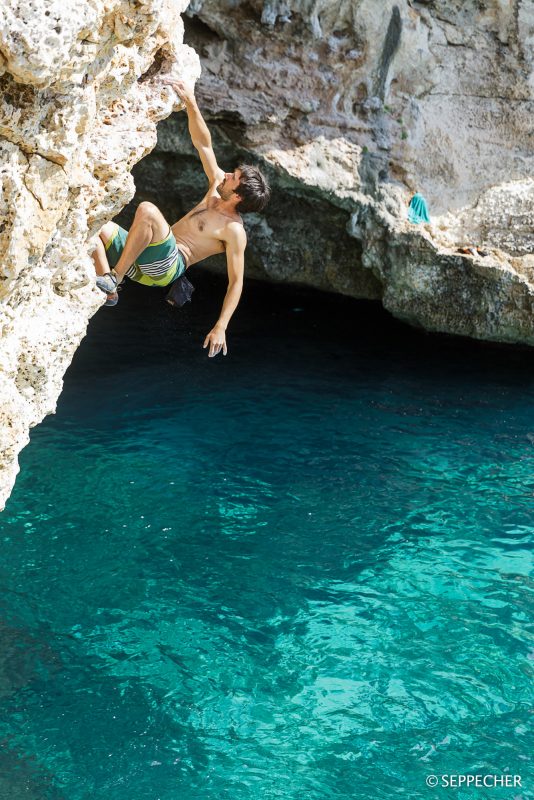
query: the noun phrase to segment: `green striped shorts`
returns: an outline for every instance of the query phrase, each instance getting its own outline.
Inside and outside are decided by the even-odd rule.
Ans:
[[[130,278],[139,283],[149,286],[167,286],[186,271],[186,263],[183,255],[178,248],[174,235],[169,228],[169,234],[164,240],[148,245],[125,274]],[[115,233],[105,246],[108,263],[111,268],[115,267],[124,248],[128,232],[117,224]]]

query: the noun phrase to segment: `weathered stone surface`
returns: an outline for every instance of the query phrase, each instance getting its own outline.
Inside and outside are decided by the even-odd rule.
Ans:
[[[493,340],[534,344],[533,283],[534,201],[532,117],[534,110],[534,4],[525,0],[428,0],[424,2],[373,0],[192,0],[185,37],[201,55],[204,71],[196,93],[216,133],[215,144],[223,164],[253,159],[263,164],[274,182],[274,198],[263,222],[253,217],[249,223],[252,274],[309,284],[362,297],[379,297],[392,313],[425,328]],[[175,118],[161,124],[159,149],[139,167],[149,192],[151,170],[165,164],[169,176],[173,150],[184,152],[183,122]],[[432,226],[413,226],[406,220],[407,203],[415,190],[423,193],[430,205]],[[181,158],[180,180],[171,179],[172,191],[183,191],[191,199],[202,190]],[[480,248],[489,255],[460,255],[457,248],[468,244]],[[166,206],[172,216],[176,203]]]
[[[156,144],[156,123],[172,112],[175,95],[156,81],[159,72],[170,72],[184,79],[195,80],[201,70],[194,50],[182,44],[183,28],[180,14],[187,3],[174,0],[91,0],[81,3],[70,0],[2,0],[0,25],[0,506],[9,494],[18,468],[16,455],[28,440],[28,429],[54,410],[64,374],[93,314],[105,298],[94,286],[94,271],[90,255],[92,239],[102,223],[117,213],[134,195],[131,167]]]

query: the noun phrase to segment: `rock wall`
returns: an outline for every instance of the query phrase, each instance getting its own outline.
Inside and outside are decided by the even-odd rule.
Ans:
[[[54,410],[64,374],[91,318],[105,298],[94,286],[94,270],[90,256],[96,232],[104,222],[115,215],[134,195],[131,167],[156,145],[156,123],[172,112],[176,96],[156,80],[162,71],[195,81],[201,71],[195,52],[183,43],[183,25],[181,17],[188,0],[87,0],[83,3],[72,0],[1,0],[0,42],[0,507],[10,493],[18,468],[17,454],[28,441],[28,429]]]
[[[241,159],[262,163],[274,183],[274,198],[264,218],[249,216],[249,274],[307,284],[360,297],[377,297],[396,316],[424,328],[492,340],[534,344],[534,167],[532,125],[534,106],[534,4],[529,0],[397,0],[192,0],[186,15],[186,40],[199,52],[204,70],[196,92],[213,130],[216,152],[227,169]],[[139,166],[137,175],[146,197],[158,198],[171,217],[182,212],[203,190],[200,168],[189,166],[187,133],[180,115],[161,124],[157,151]],[[430,204],[431,226],[413,226],[406,219],[407,204],[414,191],[422,192]],[[457,253],[463,245],[478,247],[489,255]],[[188,198],[182,208],[175,196]]]

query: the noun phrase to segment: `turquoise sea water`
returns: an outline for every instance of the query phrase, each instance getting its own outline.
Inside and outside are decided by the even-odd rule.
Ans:
[[[532,558],[534,479],[534,384],[532,352],[489,348],[410,331],[367,304],[251,284],[231,330],[229,357],[208,360],[200,345],[215,318],[224,287],[213,278],[202,279],[192,305],[179,313],[164,304],[159,293],[129,286],[116,309],[99,311],[67,377],[57,415],[35,430],[21,460],[22,472],[0,523],[0,797],[64,800],[380,800],[384,798],[532,798]],[[521,775],[520,788],[428,788],[428,775]]]

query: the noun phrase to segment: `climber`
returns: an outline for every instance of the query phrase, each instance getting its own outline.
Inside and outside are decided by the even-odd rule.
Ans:
[[[261,212],[269,200],[270,189],[265,178],[257,168],[249,165],[243,165],[227,174],[218,166],[212,146],[210,133],[197,105],[193,89],[174,79],[166,79],[165,83],[172,87],[185,105],[192,142],[198,152],[209,183],[209,189],[201,202],[173,225],[169,226],[159,209],[151,202],[141,202],[129,232],[112,222],[106,223],[100,231],[96,249],[93,255],[97,276],[96,285],[109,296],[105,305],[115,305],[118,301],[117,288],[125,276],[148,286],[171,286],[166,298],[172,305],[181,305],[189,298],[193,289],[184,274],[189,267],[215,254],[226,252],[228,287],[218,320],[205,339],[203,347],[209,347],[208,355],[212,357],[221,352],[227,354],[226,329],[242,293],[246,236],[240,212]]]

